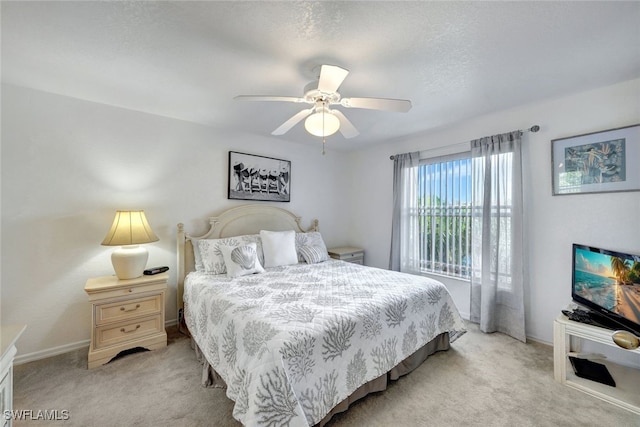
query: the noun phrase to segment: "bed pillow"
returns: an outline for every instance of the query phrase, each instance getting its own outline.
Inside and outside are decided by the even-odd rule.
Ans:
[[[299,263],[295,243],[295,230],[277,232],[273,231],[260,230],[260,235],[264,256],[264,268],[295,264]]]
[[[303,246],[299,248],[299,253],[303,256],[304,260],[307,264],[313,264],[322,262],[328,260],[329,256],[325,246],[313,245],[309,246]]]
[[[229,246],[234,247],[250,243],[256,243],[256,250],[258,258],[262,266],[264,264],[262,246],[260,236],[256,234],[254,235],[247,235],[216,239],[201,239],[197,241],[202,267],[205,272],[216,274],[223,274],[227,272],[226,267],[222,253],[220,249],[221,246]]]
[[[238,277],[256,273],[261,273],[265,271],[260,262],[257,255],[257,247],[256,243],[249,243],[238,246],[220,246],[219,248],[223,256],[227,274],[228,277]]]
[[[203,264],[199,246],[198,242],[200,241],[197,239],[191,239],[194,257],[194,262],[195,270],[198,271],[205,271],[204,265]]]
[[[326,246],[320,233],[316,231],[317,232],[296,233],[296,249],[299,262],[304,262],[306,261],[300,249],[305,246],[317,246],[321,248],[327,253]]]

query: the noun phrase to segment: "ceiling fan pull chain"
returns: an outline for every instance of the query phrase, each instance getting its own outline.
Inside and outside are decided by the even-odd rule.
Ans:
[[[322,149],[322,155],[325,155],[325,138],[323,135],[322,144],[323,144]]]

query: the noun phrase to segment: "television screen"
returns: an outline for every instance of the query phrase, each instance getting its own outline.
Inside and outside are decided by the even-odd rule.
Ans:
[[[572,296],[573,300],[600,313],[617,324],[636,333],[640,333],[640,255],[635,255],[581,245],[573,244],[573,263]]]

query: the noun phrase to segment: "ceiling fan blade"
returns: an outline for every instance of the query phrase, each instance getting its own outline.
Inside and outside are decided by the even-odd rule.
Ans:
[[[398,99],[374,98],[343,98],[339,101],[341,105],[348,108],[357,108],[379,110],[399,112],[406,112],[410,110],[412,106],[411,101]]]
[[[306,117],[315,111],[313,107],[309,109],[303,110],[297,113],[272,132],[272,135],[282,135],[288,131],[299,122]]]
[[[318,87],[318,91],[326,93],[331,93],[336,92],[339,87],[349,73],[349,71],[340,67],[331,65],[322,65],[319,80]]]
[[[285,96],[280,96],[258,95],[241,95],[234,97],[235,100],[248,101],[275,101],[294,102],[298,103],[302,102],[306,102],[304,98]]]
[[[340,126],[339,130],[344,137],[348,139],[348,138],[352,138],[359,135],[359,131],[353,125],[342,112],[336,109],[332,109],[331,112],[338,118],[340,122]]]

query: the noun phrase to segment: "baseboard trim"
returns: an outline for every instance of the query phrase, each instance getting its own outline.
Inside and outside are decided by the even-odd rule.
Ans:
[[[528,342],[529,341],[534,342],[548,346],[553,347],[553,343],[551,342],[527,335],[526,337]]]
[[[19,365],[39,360],[82,349],[87,347],[91,344],[89,339],[54,347],[22,355],[17,355],[14,359],[14,365]],[[165,327],[168,327],[177,325],[177,319],[165,320]]]
[[[85,340],[76,342],[34,352],[16,356],[14,360],[14,365],[19,365],[51,357],[73,351],[88,347],[90,343],[90,340]]]

